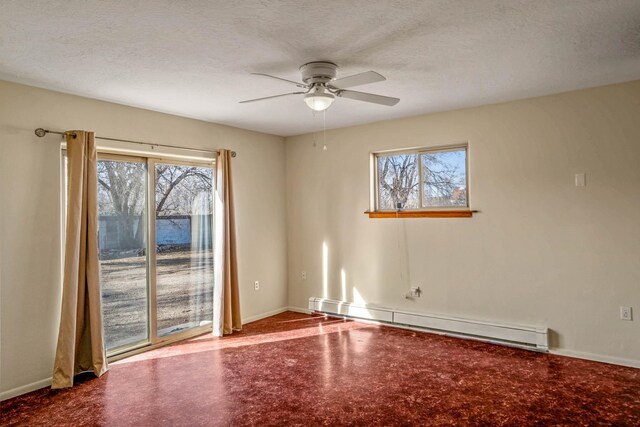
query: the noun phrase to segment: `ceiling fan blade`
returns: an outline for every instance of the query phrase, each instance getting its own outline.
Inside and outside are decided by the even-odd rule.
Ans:
[[[373,94],[354,91],[348,90],[341,90],[336,93],[337,96],[356,100],[379,104],[389,106],[393,106],[398,103],[400,99],[396,98]]]
[[[335,88],[339,89],[343,89],[356,86],[372,83],[378,82],[387,80],[386,78],[378,73],[373,71],[365,72],[353,75],[342,78],[329,82],[329,85]]]
[[[253,75],[268,77],[289,83],[301,88],[305,88],[308,86],[302,83],[278,77],[262,73],[250,73]]]
[[[277,95],[265,97],[253,99],[241,101],[238,103],[247,103],[259,101],[264,100],[281,97],[292,95],[303,94],[308,93],[303,91],[289,93]]]

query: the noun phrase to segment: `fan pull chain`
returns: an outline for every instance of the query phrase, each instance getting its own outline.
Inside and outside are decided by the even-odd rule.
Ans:
[[[326,138],[326,110],[323,110],[323,150],[326,151],[327,151]]]

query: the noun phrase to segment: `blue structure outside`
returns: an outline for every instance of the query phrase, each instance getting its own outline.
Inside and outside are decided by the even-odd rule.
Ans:
[[[211,224],[211,215],[207,215],[200,218],[197,216],[176,216],[160,217],[156,218],[156,241],[157,245],[184,245],[191,244],[192,240],[192,224],[201,223],[206,223]],[[118,217],[110,215],[99,216],[99,242],[100,250],[119,250],[119,232]],[[133,225],[135,230],[140,222],[140,218],[136,218]]]

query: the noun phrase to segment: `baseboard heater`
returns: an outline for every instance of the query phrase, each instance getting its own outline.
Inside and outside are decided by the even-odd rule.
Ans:
[[[386,308],[376,307],[320,298],[312,297],[309,301],[309,311],[354,318],[377,321],[400,327],[407,327],[423,329],[443,334],[475,339],[500,344],[541,351],[548,351],[548,328],[500,324],[474,320],[408,312]]]

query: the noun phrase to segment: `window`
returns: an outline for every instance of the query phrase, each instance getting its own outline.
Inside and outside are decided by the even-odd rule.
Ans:
[[[468,174],[467,145],[433,149],[420,149],[378,153],[372,154],[373,166],[373,188],[374,192],[373,211],[412,211],[443,209],[461,209],[468,208]]]

